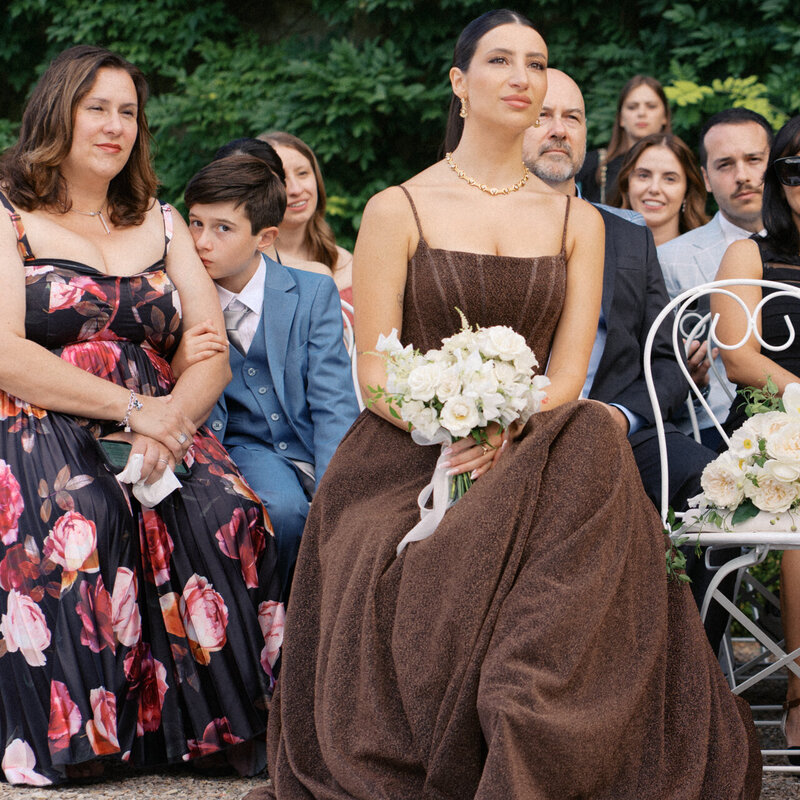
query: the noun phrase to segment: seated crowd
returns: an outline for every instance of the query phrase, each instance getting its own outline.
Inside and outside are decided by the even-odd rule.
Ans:
[[[42,77],[25,111],[19,141],[0,160],[2,277],[0,363],[0,771],[9,782],[43,785],[100,774],[105,755],[141,766],[186,761],[203,766],[220,754],[243,775],[265,768],[264,730],[281,664],[283,626],[306,519],[334,453],[360,413],[343,331],[342,302],[353,303],[353,256],[337,244],[325,216],[325,189],[318,161],[306,143],[285,132],[227,142],[185,186],[188,226],[168,205],[157,202],[148,146],[144,78],[136,67],[103,49],[80,45],[61,54]],[[661,476],[656,423],[644,378],[643,353],[649,328],[671,297],[716,277],[767,278],[796,285],[800,254],[800,117],[789,121],[776,136],[760,114],[736,107],[713,115],[700,131],[699,161],[672,129],[669,105],[658,80],[636,75],[622,90],[610,146],[587,153],[586,109],[580,88],[566,73],[549,68],[540,118],[524,132],[523,156],[527,169],[554,193],[591,200],[605,223],[604,264],[599,318],[581,396],[601,403],[628,444],[646,496],[659,504]],[[657,334],[652,369],[663,412],[669,458],[669,505],[681,510],[700,490],[700,476],[722,443],[710,419],[699,412],[700,442],[691,435],[685,383],[665,325]],[[755,343],[721,356],[695,343],[686,358],[691,373],[719,418],[735,428],[742,412],[708,368],[715,358],[730,390],[774,379],[780,390],[800,376],[798,347],[768,358]],[[783,555],[782,598],[787,647],[800,647],[800,550]],[[786,735],[791,747],[800,743],[800,681],[790,675]],[[712,573],[692,551],[686,565],[699,606]],[[717,653],[728,619],[719,607],[706,620],[706,636]],[[719,301],[722,336],[735,341],[742,335],[729,301]],[[764,337],[782,341],[782,313],[800,317],[791,305],[764,322]],[[426,212],[416,187],[412,207],[422,249]],[[761,290],[735,290],[753,310]],[[705,213],[707,191],[719,209],[710,222]],[[67,91],[69,101],[58,114],[49,111]],[[275,758],[290,760],[282,739]]]

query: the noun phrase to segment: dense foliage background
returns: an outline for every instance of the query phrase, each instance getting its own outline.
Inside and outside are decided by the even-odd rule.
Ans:
[[[8,0],[0,17],[0,69],[7,78],[0,86],[0,148],[12,143],[27,95],[51,57],[74,43],[97,43],[118,51],[143,69],[153,90],[148,113],[156,143],[156,162],[164,200],[179,201],[185,181],[228,139],[282,128],[300,136],[314,148],[322,163],[331,200],[331,220],[343,245],[352,244],[364,202],[377,190],[407,177],[437,158],[449,96],[448,71],[454,42],[465,23],[489,8],[503,5],[477,0],[35,0]],[[551,64],[569,72],[583,86],[589,114],[590,141],[599,146],[607,142],[619,87],[637,71],[653,75],[670,87],[676,131],[693,145],[700,122],[709,113],[732,104],[744,104],[766,114],[776,126],[800,110],[800,28],[792,0],[728,0],[723,17],[715,4],[661,0],[588,3],[583,0],[525,0],[512,5],[531,17],[549,44]]]

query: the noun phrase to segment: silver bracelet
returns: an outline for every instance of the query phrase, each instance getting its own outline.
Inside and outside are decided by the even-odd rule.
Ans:
[[[129,421],[130,414],[135,410],[139,410],[143,408],[142,402],[138,400],[134,391],[135,390],[131,390],[129,399],[125,415],[121,423],[124,427],[124,432],[131,432]]]

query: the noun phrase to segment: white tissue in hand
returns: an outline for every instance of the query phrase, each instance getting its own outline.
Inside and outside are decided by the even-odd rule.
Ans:
[[[152,508],[176,489],[181,488],[181,483],[172,470],[168,468],[164,470],[161,477],[152,484],[146,484],[141,478],[143,459],[143,454],[131,454],[126,467],[115,476],[120,482],[132,484],[132,492],[144,507]]]

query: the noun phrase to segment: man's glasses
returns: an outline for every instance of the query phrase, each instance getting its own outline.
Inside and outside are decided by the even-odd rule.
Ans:
[[[775,160],[773,167],[780,183],[786,186],[800,186],[800,156],[789,156]]]

